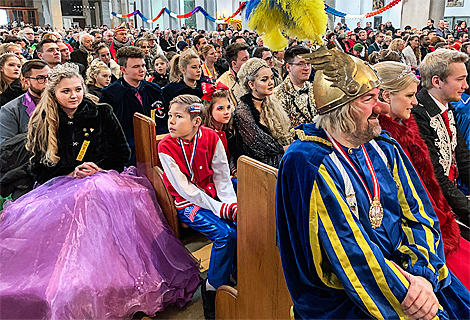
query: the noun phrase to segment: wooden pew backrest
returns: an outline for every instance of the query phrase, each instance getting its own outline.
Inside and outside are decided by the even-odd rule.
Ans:
[[[180,233],[180,227],[175,206],[174,205],[174,199],[168,192],[164,184],[162,174],[161,164],[158,157],[157,146],[158,142],[166,135],[160,135],[158,141],[157,139],[155,127],[155,122],[150,118],[139,113],[135,113],[133,118],[135,145],[137,168],[142,171],[144,175],[148,178],[155,190],[156,194],[157,200],[168,223],[179,239]]]
[[[237,183],[238,203],[237,234],[238,284],[237,290],[226,286],[219,288],[216,298],[216,319],[289,319],[292,302],[285,281],[276,240],[275,205],[275,200],[277,169],[242,155],[238,161],[238,179]]]

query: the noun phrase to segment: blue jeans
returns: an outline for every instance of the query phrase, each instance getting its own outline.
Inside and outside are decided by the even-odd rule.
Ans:
[[[236,273],[236,244],[237,240],[236,229],[236,225],[233,221],[222,219],[217,216],[210,210],[199,208],[192,221],[190,218],[190,213],[193,209],[193,204],[183,209],[178,209],[178,216],[181,221],[196,230],[202,233],[210,239],[213,243],[210,260],[208,274],[208,280],[211,285],[216,288],[229,283],[230,275]]]

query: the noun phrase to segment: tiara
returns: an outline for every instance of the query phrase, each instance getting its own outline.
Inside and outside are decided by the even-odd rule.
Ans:
[[[192,113],[201,113],[201,109],[202,105],[199,103],[195,103],[191,105],[189,110],[191,114]]]
[[[413,72],[410,66],[408,65],[407,64],[404,70],[403,68],[403,71],[397,76],[396,80],[398,80],[402,78],[411,73],[412,74]]]
[[[10,51],[8,52],[6,52],[0,55],[0,59],[1,59],[5,56],[8,55],[12,55],[16,57],[17,57],[19,56],[14,53]]]
[[[57,65],[51,70],[49,74],[49,78],[53,78],[54,77],[62,74],[75,73],[79,75],[79,68],[77,64],[67,62],[67,63]]]

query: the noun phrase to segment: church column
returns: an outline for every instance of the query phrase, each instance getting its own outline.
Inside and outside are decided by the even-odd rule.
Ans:
[[[49,8],[53,8],[53,10],[50,10],[51,22],[52,27],[55,28],[57,27],[59,30],[63,29],[63,24],[62,15],[61,4],[60,0],[48,0]]]
[[[445,12],[445,1],[441,0],[430,0],[429,17],[429,18],[434,20],[435,21],[435,25],[437,28],[437,24],[439,20],[443,20]]]
[[[110,6],[111,4],[109,0],[102,0],[101,2],[102,20],[102,24],[104,24],[108,26],[110,28],[112,28],[111,16],[110,11],[111,13]]]
[[[411,27],[421,28],[425,27],[430,15],[430,7],[432,0],[421,0],[419,1],[404,1],[402,6],[401,23],[401,29],[408,25],[413,26]],[[444,4],[444,0],[437,0],[433,2],[442,1]]]
[[[335,25],[334,26],[335,19],[336,18],[332,15],[328,13],[327,16],[328,16],[328,20],[327,24],[329,29],[332,30],[334,29]],[[332,8],[335,8],[336,4],[336,0],[325,0],[324,3]]]
[[[140,9],[142,14],[148,19],[150,20],[154,18],[152,15],[152,7],[151,0],[141,0],[142,7],[137,9]],[[144,22],[139,16],[139,20],[140,18],[142,22],[142,26],[145,28],[152,29],[152,23]]]
[[[216,0],[205,0],[205,6],[202,7],[207,11],[208,14],[214,18],[218,18],[216,13],[217,9],[217,5]],[[205,30],[209,31],[213,31],[216,30],[216,22],[213,22],[202,15],[200,15],[204,18],[205,24]]]

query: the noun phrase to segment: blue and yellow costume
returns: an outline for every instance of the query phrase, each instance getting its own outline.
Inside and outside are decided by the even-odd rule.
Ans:
[[[296,128],[297,140],[289,147],[280,165],[278,178],[276,212],[280,253],[286,281],[294,304],[294,314],[296,318],[311,319],[407,319],[400,305],[406,296],[409,283],[395,265],[416,276],[422,276],[432,284],[440,305],[437,316],[441,319],[470,319],[470,293],[446,267],[438,221],[426,192],[409,160],[398,144],[385,133],[364,145],[369,156],[378,179],[384,216],[380,227],[373,229],[369,220],[370,203],[366,190],[354,171],[332,146],[324,131],[313,124],[306,124]],[[368,188],[372,189],[372,180],[361,149],[345,149]],[[351,197],[355,199],[355,206],[351,206]]]

